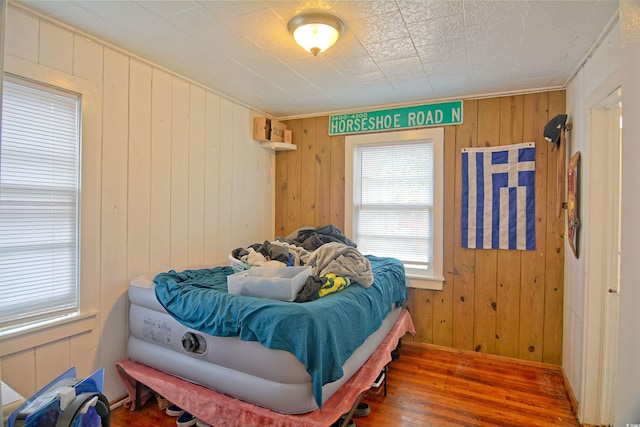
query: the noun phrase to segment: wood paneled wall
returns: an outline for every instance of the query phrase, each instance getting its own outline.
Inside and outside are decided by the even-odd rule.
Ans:
[[[410,311],[417,330],[414,340],[467,350],[472,350],[528,360],[558,364],[562,362],[563,269],[564,253],[564,214],[559,218],[556,213],[557,153],[543,137],[544,126],[554,116],[565,112],[565,91],[555,91],[464,101],[464,123],[445,127],[444,287],[442,291],[410,289],[406,306]],[[460,241],[461,217],[461,149],[465,147],[505,145],[530,141],[536,142],[536,233],[537,249],[533,251],[485,250],[462,249]],[[281,152],[276,155],[276,202],[275,236],[285,236],[302,225],[318,226],[330,223],[344,229],[344,136],[328,136],[328,116],[287,121],[288,126],[293,132],[293,141],[298,147],[297,151]]]
[[[82,98],[90,113],[83,109],[81,256],[82,314],[92,315],[90,325],[82,328],[56,324],[36,333],[29,331],[12,337],[11,346],[7,346],[8,339],[0,338],[0,354],[3,380],[24,396],[29,396],[71,366],[76,366],[80,377],[102,366],[106,368],[105,393],[110,400],[124,395],[124,388],[115,370],[115,363],[125,358],[128,333],[128,284],[135,276],[225,260],[233,248],[273,237],[275,153],[262,148],[251,137],[253,111],[180,76],[37,15],[17,4],[9,4],[6,18],[5,71],[58,86],[78,81],[96,90],[91,98]]]

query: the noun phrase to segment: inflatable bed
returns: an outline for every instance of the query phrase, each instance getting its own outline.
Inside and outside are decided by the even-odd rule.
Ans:
[[[166,272],[132,280],[128,292],[130,300],[128,358],[134,361],[247,402],[285,414],[303,414],[320,408],[363,365],[389,332],[398,318],[407,295],[403,265],[396,259],[365,256],[372,280],[366,287],[354,281],[345,287],[320,297],[306,298],[305,303],[230,294],[226,277],[238,272],[229,266]],[[318,270],[314,264],[314,278]]]

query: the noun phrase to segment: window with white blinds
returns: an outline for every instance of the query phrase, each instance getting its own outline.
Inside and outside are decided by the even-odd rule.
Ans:
[[[431,270],[433,257],[433,240],[432,236],[433,224],[433,143],[429,141],[415,143],[401,144],[381,144],[357,146],[354,155],[354,237],[361,252],[386,257],[393,257],[402,261],[406,269],[417,270],[427,273]]]
[[[428,289],[441,290],[443,285],[443,173],[444,131],[443,127],[345,136],[345,233],[356,242],[360,251],[365,254],[396,258],[403,262],[408,280],[408,286]]]
[[[77,312],[78,308],[79,247],[80,136],[80,100],[79,95],[13,78],[4,80],[0,161],[0,330],[7,328]]]

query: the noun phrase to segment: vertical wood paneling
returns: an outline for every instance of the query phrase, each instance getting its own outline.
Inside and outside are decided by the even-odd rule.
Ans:
[[[288,192],[288,171],[289,169],[288,164],[290,160],[295,155],[295,151],[290,151],[286,152],[281,152],[276,154],[275,169],[275,199],[278,201],[275,206],[275,221],[274,232],[276,236],[286,236],[288,228],[287,223],[288,199],[287,190]],[[297,143],[297,136],[293,132],[293,142]]]
[[[330,171],[331,176],[330,181],[331,194],[329,203],[331,215],[331,223],[343,230],[345,226],[345,153],[345,136],[332,136],[330,139],[331,154]]]
[[[70,361],[69,344],[69,340],[65,339],[37,347],[35,353],[36,391],[45,386],[62,373],[71,367]]]
[[[344,228],[344,136],[328,137],[328,116],[309,119],[292,120],[288,122],[288,128],[293,132],[293,141],[298,147],[296,151],[285,151],[276,153],[275,188],[276,195],[275,216],[275,236],[285,236],[303,225],[326,224],[332,223],[340,228]]]
[[[518,353],[519,327],[520,280],[521,260],[521,251],[499,250],[498,255],[498,266],[509,266],[509,268],[499,268],[497,272],[497,296],[496,339],[496,354],[512,357],[517,357]],[[501,98],[500,111],[502,122],[500,129],[500,145],[506,145],[526,142],[523,138],[524,105],[522,96],[515,96]]]
[[[331,199],[331,175],[333,172],[331,168],[331,139],[328,134],[329,122],[328,116],[317,117],[316,124],[316,131],[315,156],[314,161],[317,166],[315,169],[315,187],[316,201],[314,201],[315,207],[315,224],[327,224],[331,223],[331,204],[326,202]],[[317,201],[323,201],[319,204]]]
[[[265,211],[261,218],[262,218],[262,222],[260,232],[266,239],[272,240],[276,237],[274,233],[275,214],[274,210],[275,190],[275,167],[276,153],[269,150],[261,150],[260,163],[262,164],[261,173],[262,179],[258,182],[262,182],[262,188],[261,193],[263,206],[267,205],[273,207],[270,209]]]
[[[46,66],[72,75],[73,65],[74,38],[72,33],[55,25],[45,22],[41,22],[40,29],[40,38],[39,63]]]
[[[171,190],[170,194],[171,202],[171,264],[173,268],[180,269],[187,267],[189,262],[189,139],[189,83],[175,76],[172,79],[171,142]]]
[[[128,248],[127,252],[128,258],[128,277],[133,277],[149,272],[150,219],[151,175],[150,153],[151,147],[151,84],[152,72],[151,67],[138,61],[132,60],[130,65],[129,82],[129,150],[128,167],[129,175],[128,208],[135,215],[128,215]]]
[[[476,250],[474,312],[474,350],[495,354],[496,317],[497,299],[496,278],[498,267],[497,262],[498,250]],[[481,99],[478,103],[477,146],[482,147],[500,146],[500,98]]]
[[[152,75],[151,124],[151,148],[150,157],[151,171],[150,226],[150,272],[156,272],[160,271],[171,265],[171,197],[171,105],[172,101],[171,84],[171,75],[158,69],[153,69]]]
[[[235,213],[232,217],[231,242],[231,247],[235,248],[246,244],[246,240],[244,237],[244,228],[246,227],[245,218],[242,213],[244,208],[244,195],[245,184],[246,183],[248,170],[224,184],[231,188],[231,211]],[[233,170],[237,170],[238,163],[245,158],[247,149],[243,140],[236,130],[235,124],[242,120],[237,116],[233,104],[231,107],[231,119],[230,123],[233,130],[231,134],[231,145],[233,164]]]
[[[265,210],[256,216],[255,205],[263,206],[269,200],[273,200],[273,180],[270,174],[271,166],[271,159],[275,159],[275,152],[268,149],[262,148],[260,144],[252,139],[252,115],[243,107],[236,105],[237,117],[235,128],[243,131],[242,136],[246,149],[243,161],[248,170],[247,179],[244,184],[243,195],[243,208],[242,213],[245,225],[243,236],[244,245],[256,236],[260,236],[264,240],[273,239],[274,226],[273,219],[273,214],[271,210]],[[240,127],[242,122],[245,126]]]
[[[126,357],[127,327],[127,288],[130,279],[135,275],[183,267],[192,262],[223,260],[232,248],[232,217],[238,216],[240,226],[234,231],[243,245],[272,236],[274,180],[269,174],[275,154],[261,148],[251,137],[250,117],[253,113],[246,108],[144,61],[114,50],[73,30],[8,6],[5,54],[20,59],[20,70],[46,79],[53,69],[51,79],[66,75],[83,87],[82,208],[81,214],[82,284],[82,311],[96,311],[99,327],[78,333],[52,327],[56,339],[43,334],[32,340],[34,347],[1,357],[3,378],[24,396],[32,395],[38,387],[74,364],[82,376],[102,365],[106,368],[105,393],[110,400],[123,396],[122,384],[114,369],[115,362]],[[232,182],[243,182],[237,201],[242,212],[234,204]]]
[[[100,283],[100,265],[101,201],[102,143],[102,102],[103,46],[76,35],[74,39],[74,75],[91,82],[96,82],[96,92],[92,98],[85,95],[82,101],[83,105],[82,132],[82,161],[83,169],[81,187],[82,185],[81,212],[82,219],[80,225],[82,258],[81,283],[86,284],[95,284]],[[83,307],[92,310],[99,310],[99,286],[89,286],[92,292],[82,292],[81,297]]]
[[[411,289],[408,299],[406,303],[406,307],[409,311],[414,322],[416,333],[413,338],[417,341],[422,342],[433,342],[433,306],[432,299],[434,294],[432,291],[421,289]]]
[[[558,150],[554,150],[549,157],[548,178],[548,202],[547,215],[548,221],[546,241],[546,266],[544,311],[543,352],[542,361],[557,364],[562,364],[563,307],[563,293],[562,289],[564,277],[563,269],[564,263],[564,212],[557,218],[556,191],[556,180],[553,172],[557,167],[559,161]],[[548,113],[547,119],[549,120],[559,114],[564,114],[566,110],[566,97],[564,92],[550,92],[549,96]],[[562,164],[562,175],[566,177],[566,166]],[[562,144],[566,145],[565,135],[563,131]],[[561,201],[567,201],[566,196],[563,192]],[[561,149],[566,150],[565,145]]]
[[[442,291],[409,289],[406,306],[410,309],[417,332],[413,339],[466,350],[472,350],[559,364],[562,358],[562,318],[563,282],[562,221],[551,217],[549,207],[555,203],[555,168],[555,160],[549,157],[549,143],[543,139],[543,128],[547,121],[564,110],[564,91],[464,101],[464,124],[445,127],[444,266],[445,283]],[[483,250],[463,249],[461,245],[461,151],[462,147],[508,145],[529,141],[536,141],[536,231],[537,249],[533,251]],[[314,227],[330,223],[344,229],[344,136],[327,137],[326,117],[288,121],[289,128],[294,130],[294,142],[303,141],[303,147],[296,152],[277,153],[276,158],[276,213],[275,230],[277,235],[286,235],[301,225],[313,202],[316,213]],[[315,174],[315,196],[312,202],[305,193],[305,180],[310,173]],[[315,119],[315,138],[299,134],[314,127]],[[322,206],[329,205],[329,219],[319,213]]]
[[[205,99],[206,104],[205,147],[205,164],[204,187],[205,191],[204,202],[205,221],[204,230],[204,257],[206,261],[215,261],[224,259],[226,255],[222,252],[219,240],[219,222],[220,210],[219,212],[220,176],[220,97],[207,91]]]
[[[188,232],[188,265],[200,265],[204,263],[204,219],[205,185],[205,96],[204,89],[190,84],[189,115],[189,173],[188,202],[189,209]]]
[[[317,139],[316,124],[317,120],[314,118],[306,118],[302,120],[302,129],[298,144],[298,148],[300,164],[305,166],[300,172],[300,216],[299,223],[302,225],[311,225],[316,223],[316,169],[316,145]]]
[[[287,205],[286,200],[287,176],[287,164],[288,157],[283,153],[276,153],[274,165],[274,187],[275,195],[274,200],[280,201],[274,205],[274,234],[277,238],[285,235],[286,223],[286,209]]]
[[[233,104],[233,127],[234,171],[242,170],[245,163],[251,167],[245,167],[242,174],[234,178],[232,212],[234,212],[233,248],[245,245],[250,241],[251,232],[256,223],[260,222],[261,217],[254,214],[254,208],[252,202],[257,202],[257,192],[260,187],[261,180],[257,179],[258,173],[256,159],[257,150],[253,149],[260,145],[250,139],[252,134],[248,133],[251,126],[251,122],[248,112],[240,106]],[[235,182],[240,183],[239,187],[235,187]]]
[[[2,357],[1,361],[2,365],[2,381],[11,386],[17,392],[24,397],[30,396],[38,390],[36,387],[35,349],[30,349],[17,353]]]
[[[275,152],[262,148],[257,142],[252,140],[250,144],[252,148],[257,166],[255,179],[258,184],[253,191],[258,191],[258,193],[247,197],[247,203],[251,206],[247,213],[254,219],[248,222],[254,226],[249,231],[251,236],[264,236],[264,239],[271,240],[275,239],[274,230],[274,216],[273,203],[275,196],[274,188],[275,182],[274,176],[275,166]],[[255,221],[255,202],[250,199],[256,196],[261,206],[271,206],[271,209],[265,210]],[[248,140],[253,137],[249,136]]]
[[[85,37],[74,35],[73,70],[74,75],[85,79],[97,83],[102,81],[103,60],[103,46]]]
[[[258,160],[259,153],[262,149],[257,142],[251,140],[252,132],[251,128],[252,124],[249,112],[241,106],[233,104],[233,123],[234,171],[244,171],[233,179],[241,185],[237,189],[234,184],[232,211],[234,219],[233,247],[245,246],[252,242],[250,237],[256,235],[256,231],[264,216],[255,214],[255,206],[260,200],[259,194],[263,177]]]
[[[220,157],[219,206],[219,240],[221,247],[227,254],[233,249],[232,234],[233,220],[232,210],[228,208],[233,205],[232,193],[233,189],[230,181],[233,181],[234,174],[233,151],[233,135],[232,120],[233,116],[232,103],[226,99],[221,99],[220,106]]]
[[[85,377],[94,372],[99,366],[98,359],[99,337],[94,331],[90,331],[71,337],[69,340],[69,345],[70,365],[76,367],[78,377]]]
[[[548,93],[524,95],[524,114],[526,118],[523,133],[524,141],[536,141],[536,251],[525,251],[521,256],[522,265],[521,286],[520,317],[519,358],[527,360],[542,361],[542,352],[545,276],[546,230],[548,216],[554,213],[547,211],[547,183],[548,169],[547,165],[548,149],[548,144],[543,138],[543,130],[547,120]]]
[[[129,66],[128,125],[128,177],[127,251],[127,273],[124,284],[125,293],[128,279],[150,272],[150,246],[151,166],[150,162],[151,140],[151,106],[152,70],[150,66],[139,61],[131,59]],[[83,354],[83,349],[74,345],[74,350]],[[123,296],[125,307],[127,298]],[[78,344],[84,344],[82,339]],[[128,316],[126,325],[128,329]]]
[[[476,250],[462,248],[460,231],[461,227],[462,185],[460,180],[456,180],[454,203],[455,224],[453,230],[445,231],[444,237],[453,236],[454,245],[453,290],[453,320],[452,337],[453,347],[466,350],[473,350],[474,295]],[[453,165],[456,177],[460,177],[462,173],[461,154],[461,148],[477,146],[477,140],[478,100],[464,101],[464,122],[456,128],[456,142],[455,159],[445,159],[445,170]]]
[[[103,112],[102,189],[101,277],[100,292],[101,307],[110,307],[109,311],[101,318],[101,340],[110,344],[101,348],[100,355],[101,363],[109,374],[105,379],[105,387],[110,390],[123,389],[115,373],[115,364],[125,351],[125,342],[120,338],[126,333],[127,303],[125,294],[128,281],[127,270],[127,191],[122,191],[128,187],[128,126],[129,58],[110,49],[105,49],[104,58]]]
[[[8,6],[7,11],[5,27],[4,54],[18,57],[34,63],[38,63],[39,43],[39,19],[35,17],[9,7]]]
[[[451,347],[453,334],[453,293],[454,267],[454,252],[456,244],[453,238],[445,238],[443,244],[443,272],[445,281],[442,291],[430,291],[433,302],[433,329],[433,343],[440,345]],[[444,204],[444,230],[453,230],[455,223],[455,195],[456,181],[460,181],[455,174],[456,169],[454,165],[447,167],[447,160],[454,164],[456,157],[456,127],[446,127],[444,137],[444,157],[445,161],[444,174],[444,194],[443,198]]]
[[[287,187],[285,195],[287,209],[285,213],[285,235],[303,225],[301,217],[302,208],[301,203],[301,179],[302,175],[301,164],[301,154],[304,150],[303,143],[304,140],[303,135],[304,129],[302,121],[296,121],[291,127],[295,142],[298,147],[297,151],[287,152]],[[305,169],[304,173],[310,172]]]

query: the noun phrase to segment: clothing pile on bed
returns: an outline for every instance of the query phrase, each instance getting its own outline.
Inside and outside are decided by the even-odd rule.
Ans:
[[[355,243],[348,239],[338,227],[330,224],[322,227],[304,227],[297,230],[288,236],[278,238],[274,241],[254,244],[246,248],[238,248],[232,251],[231,255],[236,259],[241,261],[248,267],[267,267],[312,266],[312,273],[307,279],[303,287],[298,294],[294,302],[306,302],[343,290],[353,282],[357,282],[364,287],[370,287],[374,279],[372,269],[369,261],[363,254],[359,252]]]

